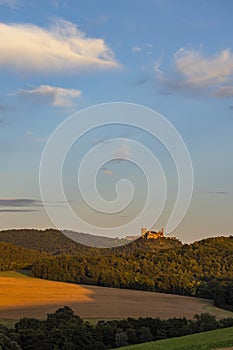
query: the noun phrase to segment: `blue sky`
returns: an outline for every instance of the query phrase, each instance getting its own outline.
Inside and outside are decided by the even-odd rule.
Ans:
[[[233,53],[232,40],[233,28],[232,17],[233,1],[182,0],[134,0],[68,1],[56,0],[46,1],[12,0],[0,0],[0,179],[0,228],[36,227],[44,228],[53,226],[42,206],[39,187],[39,165],[43,149],[50,135],[57,126],[74,112],[96,104],[118,101],[140,104],[156,110],[167,118],[181,134],[190,152],[194,170],[194,189],[192,201],[185,218],[172,234],[187,242],[208,236],[232,234],[233,180]],[[136,214],[142,206],[146,191],[142,173],[131,164],[126,164],[123,154],[129,152],[126,140],[114,151],[122,154],[122,161],[107,165],[98,174],[98,188],[106,199],[114,198],[114,183],[123,176],[134,182],[137,194],[127,213],[113,218],[105,215],[97,216],[84,207],[76,187],[76,167],[84,156],[99,140],[117,137],[129,138],[145,144],[158,156],[168,179],[168,199],[165,209],[165,213],[155,225],[156,230],[165,225],[166,218],[171,209],[177,184],[175,169],[168,155],[158,142],[137,130],[121,126],[94,130],[73,147],[64,167],[64,184],[67,197],[85,218],[101,226],[115,225],[119,220],[123,223]]]

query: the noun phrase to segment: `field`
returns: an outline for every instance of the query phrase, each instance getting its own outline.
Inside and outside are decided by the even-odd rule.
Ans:
[[[161,340],[154,342],[147,343],[119,348],[119,350],[204,350],[221,349],[228,350],[233,349],[233,327],[228,328],[195,334],[176,338]]]
[[[102,287],[78,285],[66,283],[50,281],[33,278],[14,272],[4,272],[0,274],[0,319],[18,319],[25,316],[41,318],[46,317],[46,314],[53,312],[58,308],[65,305],[71,306],[75,313],[86,319],[117,319],[129,317],[159,317],[163,318],[176,317],[184,317],[191,318],[196,314],[207,312],[214,315],[218,318],[225,317],[233,317],[233,313],[214,307],[212,301],[208,300],[160,293],[107,288]]]

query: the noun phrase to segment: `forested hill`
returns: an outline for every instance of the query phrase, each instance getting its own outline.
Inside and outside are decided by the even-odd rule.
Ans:
[[[32,267],[32,272],[35,276],[47,279],[77,283],[91,284],[110,287],[136,289],[202,297],[207,298],[214,299],[216,305],[233,310],[233,236],[228,237],[219,237],[206,239],[192,244],[182,244],[176,240],[166,238],[152,239],[147,240],[142,238],[124,247],[106,250],[96,250],[94,255],[93,253],[80,253],[76,255],[60,255],[39,261]]]
[[[8,230],[0,231],[0,241],[6,242],[22,247],[30,249],[34,249],[42,252],[46,252],[54,255],[61,254],[75,254],[81,251],[89,251],[91,248],[86,247],[72,240],[59,231],[54,229],[39,230],[33,229],[14,229]]]
[[[130,243],[128,242],[130,241],[124,238],[115,238],[103,236],[99,236],[86,233],[78,232],[67,230],[65,230],[61,231],[68,237],[74,241],[81,244],[88,246],[100,248],[110,248],[119,246]]]
[[[161,249],[167,249],[173,247],[181,246],[183,244],[177,240],[167,238],[151,239],[147,240],[140,238],[137,240],[126,244],[127,240],[118,240],[117,245],[121,241],[124,245],[110,249],[89,247],[88,244],[93,244],[94,241],[104,245],[110,244],[108,245],[111,246],[110,241],[106,241],[105,238],[91,235],[86,235],[86,245],[76,242],[69,238],[61,232],[55,229],[38,230],[34,229],[14,229],[8,230],[0,231],[0,241],[7,242],[22,247],[30,249],[35,249],[41,252],[46,252],[53,255],[64,254],[75,254],[79,252],[85,253],[92,252],[93,254],[99,251],[103,254],[111,252],[116,254],[125,252],[125,253],[141,251],[142,249],[151,251]],[[112,245],[114,245],[114,239],[112,239]]]
[[[129,254],[139,254],[143,251],[146,252],[150,252],[162,250],[166,250],[168,249],[181,247],[183,245],[182,242],[177,239],[173,238],[166,237],[162,237],[155,239],[149,239],[142,237],[141,237],[136,240],[128,244],[113,248],[111,251],[116,254],[124,254],[122,253]]]
[[[142,237],[135,241],[124,246],[110,249],[90,248],[74,242],[58,231],[50,229],[45,231],[35,230],[12,230],[0,232],[0,241],[7,241],[8,243],[2,242],[0,253],[2,257],[0,264],[0,269],[14,269],[19,266],[31,265],[31,271],[34,276],[46,279],[120,288],[127,288],[196,296],[214,299],[216,305],[225,307],[233,310],[233,237],[218,237],[205,239],[191,244],[183,244],[177,240],[169,238],[147,239]],[[5,264],[3,259],[12,263]],[[8,244],[16,244],[14,246]]]

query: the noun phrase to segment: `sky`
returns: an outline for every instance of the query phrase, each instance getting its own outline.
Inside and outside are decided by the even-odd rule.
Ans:
[[[193,193],[190,205],[182,221],[169,235],[177,237],[186,243],[212,236],[233,234],[232,216],[233,208],[233,43],[232,0],[200,0],[100,0],[63,1],[59,0],[0,0],[0,229],[17,228],[46,228],[55,226],[46,212],[41,196],[39,181],[40,166],[43,149],[55,129],[71,115],[91,106],[113,102],[122,102],[141,105],[156,111],[166,118],[177,130],[183,139],[190,153],[194,175]],[[156,230],[165,227],[175,202],[177,191],[177,175],[173,160],[162,144],[144,131],[128,125],[109,125],[92,129],[74,143],[66,157],[62,171],[63,186],[67,201],[74,211],[86,221],[101,228],[119,227],[137,217],[144,206],[147,194],[147,178],[141,169],[127,159],[136,152],[132,140],[144,145],[159,159],[167,181],[167,195],[164,211],[152,227]],[[96,179],[98,191],[107,202],[116,199],[116,183],[124,177],[134,185],[134,195],[130,204],[124,209],[115,214],[103,213],[93,210],[83,201],[78,186],[77,173],[82,160],[94,147],[104,142],[112,156],[112,160],[99,167]],[[87,193],[92,180],[84,173],[82,186]],[[45,204],[49,207],[58,207],[62,216],[63,204],[55,201]],[[118,237],[125,236],[124,228],[119,228]],[[135,226],[131,234],[138,234],[141,227]],[[65,229],[81,230],[77,225],[71,225]],[[160,184],[159,176],[155,176],[155,183]],[[159,201],[155,194],[155,210]],[[80,128],[85,124],[80,119]],[[100,118],[97,113],[94,121]],[[120,140],[111,142],[115,137]]]

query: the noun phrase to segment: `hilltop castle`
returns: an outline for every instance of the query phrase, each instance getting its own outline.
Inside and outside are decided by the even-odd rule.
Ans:
[[[156,232],[157,231],[151,231],[146,228],[141,228],[141,237],[148,239],[156,239],[162,237],[164,237],[164,231],[163,227],[160,231]]]
[[[146,228],[141,228],[141,236],[126,236],[125,239],[129,241],[133,241],[139,238],[152,239],[156,239],[162,237],[164,237],[164,230],[163,228],[159,231],[158,232],[149,230]]]

